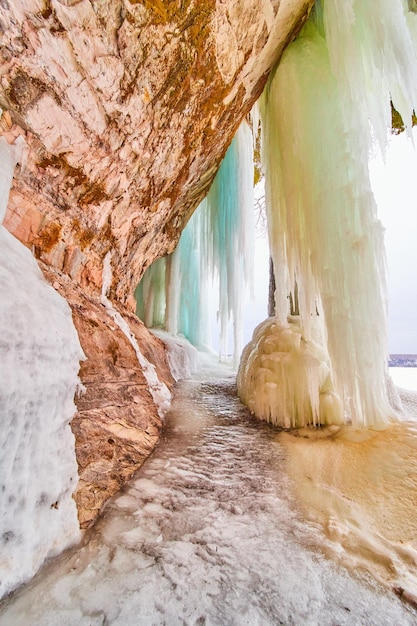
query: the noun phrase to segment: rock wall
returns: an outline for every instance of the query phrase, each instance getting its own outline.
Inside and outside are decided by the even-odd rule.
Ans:
[[[161,342],[152,338],[130,311],[134,310],[133,291],[149,263],[173,250],[187,220],[206,193],[236,129],[261,92],[269,72],[304,21],[314,0],[12,0],[0,1],[0,81],[1,131],[10,141],[20,133],[27,142],[26,158],[15,179],[4,225],[34,252],[51,283],[66,297],[72,308],[74,319],[87,360],[81,367],[81,378],[88,392],[78,400],[78,412],[73,422],[81,481],[76,496],[82,526],[90,524],[107,498],[119,488],[155,445],[161,423],[130,345],[111,321],[100,301],[104,257],[111,249],[113,278],[109,297],[128,321],[141,346],[167,383],[171,383]]]
[[[104,503],[122,487],[153,450],[158,440],[162,424],[134,350],[132,346],[102,304],[75,285],[71,279],[41,264],[45,276],[69,303],[72,309],[74,323],[86,358],[81,364],[80,375],[84,388],[76,400],[78,410],[71,423],[76,442],[76,452],[79,474],[79,481],[74,497],[77,505],[80,524],[83,529],[94,522]],[[119,310],[127,321],[145,357],[155,365],[161,382],[172,388],[173,380],[169,368],[163,343],[148,331],[136,316],[119,305]]]

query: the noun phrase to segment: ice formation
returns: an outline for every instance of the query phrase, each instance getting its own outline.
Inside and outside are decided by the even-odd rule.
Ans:
[[[306,340],[303,336],[298,320],[294,319],[282,326],[275,318],[269,318],[255,329],[252,341],[243,351],[241,364],[238,374],[238,384],[241,399],[253,413],[263,419],[287,428],[311,425],[342,423],[342,416],[340,402],[332,383],[328,356],[324,350],[320,341]]]
[[[158,411],[159,416],[162,417],[170,406],[171,394],[165,383],[159,380],[155,366],[147,360],[140,349],[139,345],[127,322],[115,308],[107,296],[108,291],[110,287],[112,278],[111,263],[111,252],[108,252],[104,260],[103,267],[103,275],[101,300],[107,311],[133,347],[139,364],[145,377],[150,392]]]
[[[242,330],[242,306],[244,286],[250,284],[253,262],[254,220],[253,179],[253,157],[252,134],[246,121],[241,126],[228,150],[208,195],[192,216],[173,254],[157,261],[148,269],[137,290],[138,313],[148,326],[161,326],[172,334],[182,334],[196,346],[201,347],[211,345],[210,329],[208,315],[210,286],[214,279],[218,280],[220,337],[220,356],[229,354],[228,339],[229,321],[233,323],[233,349],[236,365],[243,345]]]
[[[310,18],[299,36],[286,50],[267,88],[261,109],[269,236],[276,277],[276,324],[263,327],[268,335],[261,340],[279,344],[281,333],[288,333],[288,295],[298,288],[302,341],[314,342],[317,317],[321,319],[323,352],[329,355],[329,383],[339,397],[345,418],[357,426],[368,426],[389,421],[393,413],[386,396],[385,381],[387,349],[385,278],[385,264],[382,227],[377,218],[376,207],[369,179],[368,160],[373,141],[378,141],[384,150],[390,121],[390,99],[410,126],[412,109],[417,110],[417,62],[410,32],[417,16],[406,13],[402,0],[348,0],[342,3],[332,0],[317,2]],[[259,339],[259,330],[251,347],[247,349],[241,366],[240,393],[260,417],[281,424],[303,425],[306,418],[299,415],[298,406],[309,405],[309,423],[317,421],[319,389],[307,385],[293,386],[294,396],[289,391],[289,382],[285,381],[284,362],[289,360],[288,352],[274,351],[274,366],[255,371],[264,362],[254,357]],[[321,383],[309,361],[299,359],[299,351],[291,349],[291,374],[304,381],[315,377]]]
[[[74,396],[78,380],[79,361],[84,358],[68,304],[45,280],[35,260],[28,250],[0,224],[0,318],[2,322],[0,344],[0,472],[0,597],[33,575],[46,558],[61,551],[80,538],[75,501],[71,498],[78,479],[73,436],[69,423],[75,411]],[[0,137],[0,215],[4,216],[14,169],[18,156],[19,146],[9,144]]]

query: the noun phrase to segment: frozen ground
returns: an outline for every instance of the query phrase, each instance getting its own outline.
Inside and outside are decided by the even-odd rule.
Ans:
[[[47,567],[24,589],[6,602],[0,615],[0,625],[74,626],[113,625],[123,626],[180,625],[319,625],[404,625],[417,623],[417,613],[365,573],[353,575],[324,556],[319,527],[303,520],[294,503],[288,471],[288,446],[282,444],[277,430],[254,420],[236,399],[233,379],[223,373],[223,377],[203,382],[194,380],[180,383],[161,443],[125,491],[109,504],[102,519],[77,550],[68,552]]]

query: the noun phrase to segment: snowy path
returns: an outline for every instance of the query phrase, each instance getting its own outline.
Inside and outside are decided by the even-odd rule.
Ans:
[[[38,575],[32,583],[8,602],[0,616],[0,625],[75,626],[115,625],[119,626],[182,625],[320,625],[404,625],[417,623],[417,614],[395,597],[376,586],[365,584],[309,548],[315,529],[299,519],[289,494],[284,447],[278,442],[275,430],[252,419],[235,397],[233,379],[224,379],[208,382],[187,381],[181,383],[160,444],[127,489],[108,506],[103,517],[81,547],[59,558]]]

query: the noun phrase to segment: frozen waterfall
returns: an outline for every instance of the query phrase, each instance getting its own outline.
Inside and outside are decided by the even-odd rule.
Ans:
[[[346,0],[324,0],[316,3],[309,20],[298,37],[286,50],[266,89],[261,107],[264,166],[265,170],[269,237],[276,278],[276,319],[258,329],[242,360],[239,376],[239,394],[257,416],[286,427],[323,423],[338,423],[344,419],[359,427],[387,423],[395,414],[388,401],[385,386],[387,348],[384,238],[369,180],[368,159],[374,141],[385,147],[391,116],[390,100],[410,127],[412,110],[417,110],[417,62],[412,34],[416,26],[417,15],[406,12],[402,0]],[[289,320],[288,296],[298,288],[300,317]]]
[[[210,298],[216,297],[212,284],[217,281],[218,287],[219,353],[222,358],[229,354],[229,327],[232,322],[234,360],[236,367],[243,345],[243,335],[242,331],[243,315],[242,304],[245,285],[251,286],[253,267],[254,217],[253,174],[253,151],[252,132],[245,121],[240,127],[222,162],[208,195],[194,213],[182,234],[176,249],[169,257],[157,260],[146,272],[137,290],[138,314],[148,327],[162,327],[173,335],[182,334],[194,345],[200,347],[212,345],[209,315]]]

